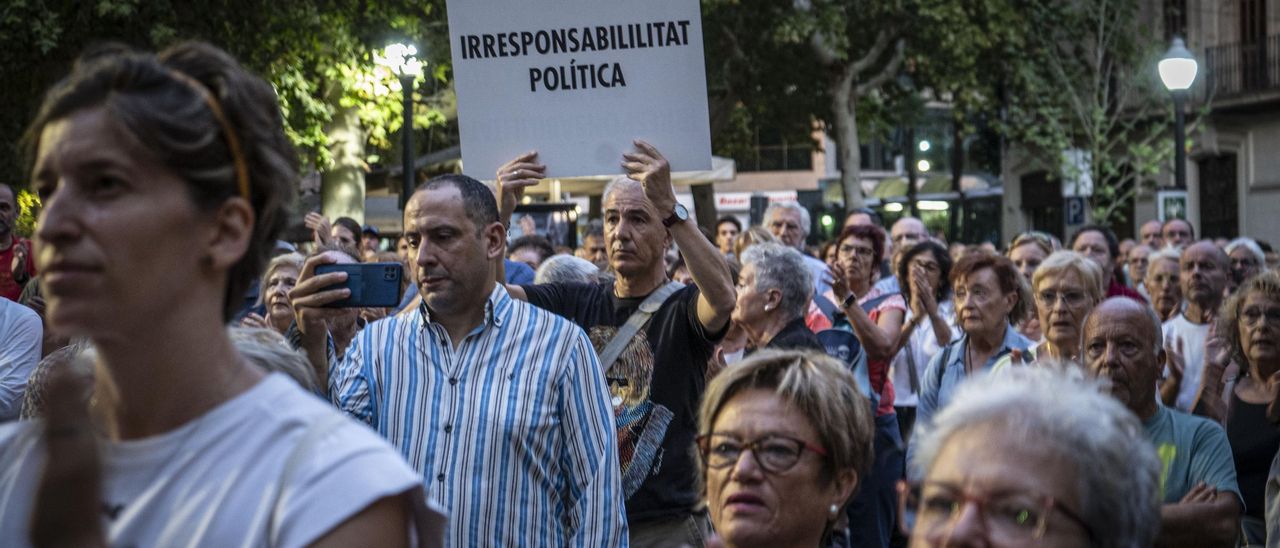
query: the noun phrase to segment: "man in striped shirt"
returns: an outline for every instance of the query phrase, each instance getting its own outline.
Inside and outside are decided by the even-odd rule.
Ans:
[[[328,364],[328,392],[335,404],[385,436],[425,478],[429,498],[448,512],[447,546],[626,546],[627,532],[608,389],[592,346],[583,330],[564,319],[512,298],[494,279],[494,264],[502,259],[506,237],[491,190],[468,176],[448,175],[423,183],[410,199],[405,211],[405,235],[414,258],[422,305],[412,313],[374,322],[357,335],[343,358]],[[325,304],[346,297],[349,290],[329,287],[344,280],[344,273],[314,275],[315,266],[330,261],[321,255],[307,262],[291,297],[297,311],[301,343],[314,362],[326,361]]]
[[[677,202],[671,184],[669,164],[651,145],[637,140],[635,151],[622,157],[628,176],[611,182],[604,192],[604,240],[617,281],[594,285],[566,284],[508,286],[511,295],[572,319],[587,330],[598,350],[604,348],[648,296],[668,284],[663,255],[674,239],[695,282],[669,295],[604,374],[610,383],[632,546],[701,546],[708,528],[694,485],[693,439],[696,433],[695,414],[705,386],[708,359],[726,330],[736,297],[726,261]],[[544,176],[545,169],[531,152],[512,161],[498,170],[503,215],[507,220],[524,189]]]

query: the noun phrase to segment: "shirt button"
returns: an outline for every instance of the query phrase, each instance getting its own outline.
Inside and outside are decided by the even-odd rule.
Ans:
[[[450,385],[455,385],[458,383],[458,379],[456,378],[450,378],[449,381]]]
[[[436,479],[439,481],[443,482],[445,478],[445,474],[441,473],[437,475]]]
[[[452,429],[452,426],[450,425],[445,425],[444,430],[445,433],[447,434],[451,433]]]

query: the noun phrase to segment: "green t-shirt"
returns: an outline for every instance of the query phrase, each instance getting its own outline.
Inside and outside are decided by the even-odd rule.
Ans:
[[[1148,437],[1155,447],[1161,463],[1160,482],[1163,503],[1177,503],[1197,484],[1202,481],[1220,491],[1229,491],[1240,496],[1230,445],[1224,429],[1220,425],[1204,418],[1169,409],[1162,405],[1157,405],[1157,412],[1143,424]]]

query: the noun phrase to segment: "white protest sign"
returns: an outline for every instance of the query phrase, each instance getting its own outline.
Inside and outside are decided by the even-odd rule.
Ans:
[[[621,174],[622,153],[631,151],[634,138],[652,143],[669,161],[673,171],[709,170],[711,157],[699,0],[448,0],[451,48],[464,170],[479,179],[493,179],[499,166],[527,151],[537,150],[549,178]]]

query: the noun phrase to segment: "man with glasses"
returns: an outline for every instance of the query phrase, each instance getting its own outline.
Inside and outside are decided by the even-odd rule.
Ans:
[[[810,230],[810,213],[802,206],[795,201],[774,202],[765,210],[763,226],[784,245],[795,248],[802,254],[805,263],[812,273],[815,281],[815,295],[822,295],[830,290],[829,279],[826,262],[806,254],[805,242]]]
[[[1233,546],[1241,504],[1234,465],[1227,436],[1222,426],[1206,419],[1166,408],[1158,399],[1155,388],[1165,354],[1161,346],[1161,323],[1150,308],[1129,299],[1113,298],[1102,303],[1086,318],[1081,353],[1088,370],[1094,376],[1110,379],[1112,395],[1140,418],[1161,462],[1161,527],[1156,546]]]
[[[1153,248],[1145,244],[1139,244],[1130,249],[1125,258],[1126,263],[1125,268],[1128,279],[1134,289],[1146,296],[1144,289],[1143,283],[1149,263],[1148,260],[1150,255],[1154,252]]]
[[[919,219],[908,216],[904,216],[894,223],[890,231],[891,251],[890,272],[896,273],[902,255],[913,246],[930,238],[923,222]],[[877,282],[875,287],[885,294],[901,292],[900,282],[895,275],[890,275]]]

